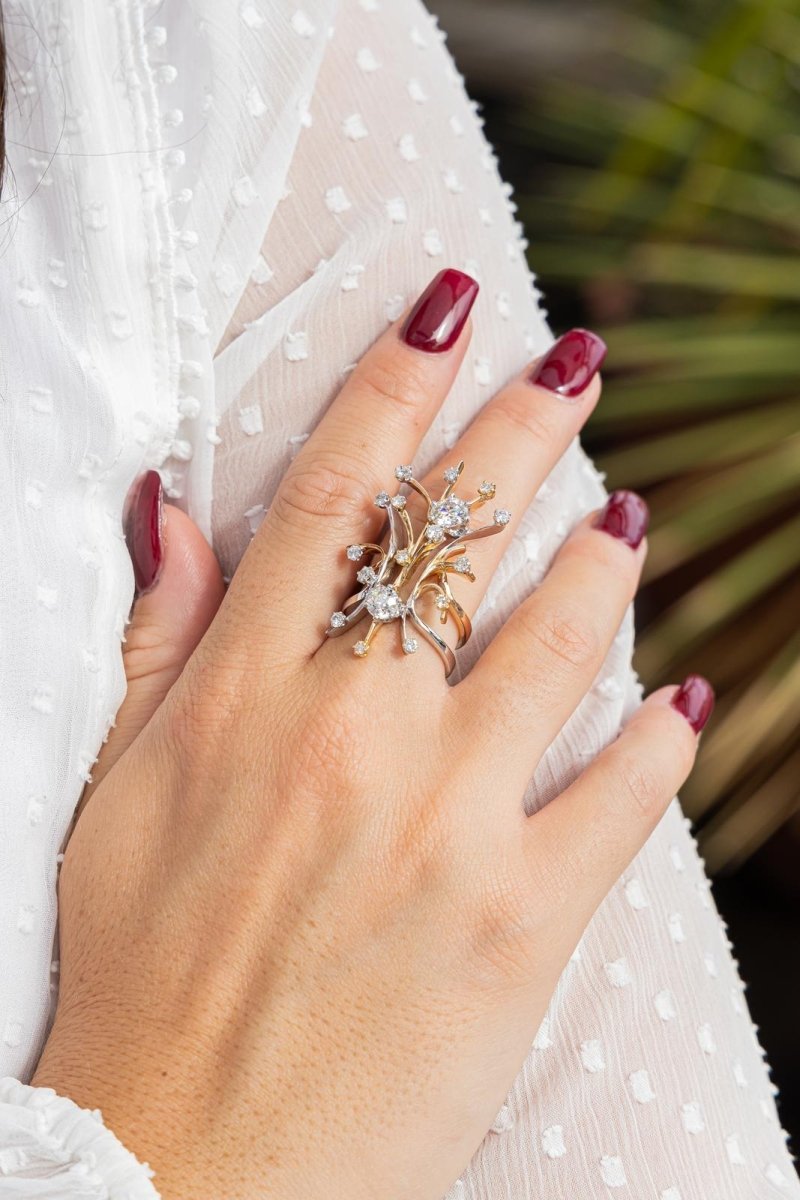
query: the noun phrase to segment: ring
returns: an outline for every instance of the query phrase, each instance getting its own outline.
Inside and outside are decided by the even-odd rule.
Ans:
[[[412,466],[396,466],[395,478],[419,494],[425,502],[427,519],[417,534],[406,508],[407,495],[399,492],[393,496],[382,490],[375,498],[375,505],[387,513],[389,538],[386,549],[375,543],[353,544],[346,547],[346,558],[357,563],[369,553],[373,562],[360,567],[355,578],[362,588],[348,598],[342,609],[332,614],[326,632],[330,638],[346,631],[367,615],[372,621],[364,637],[352,646],[356,657],[365,658],[380,626],[399,619],[403,653],[412,654],[418,650],[418,640],[408,628],[411,624],[441,653],[447,677],[455,666],[454,650],[422,617],[416,608],[421,597],[432,592],[441,625],[452,619],[458,631],[455,651],[465,645],[472,631],[470,619],[453,594],[449,577],[452,573],[475,581],[464,543],[501,531],[512,517],[507,509],[495,509],[492,524],[470,526],[471,512],[495,497],[496,484],[483,481],[472,500],[464,500],[453,493],[464,467],[464,461],[444,470],[445,489],[436,501],[413,475]]]

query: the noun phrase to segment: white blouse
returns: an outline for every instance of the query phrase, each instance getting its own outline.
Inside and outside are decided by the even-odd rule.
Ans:
[[[94,1114],[28,1083],[49,1029],[57,991],[56,876],[71,816],[125,691],[120,649],[134,585],[120,525],[123,500],[136,475],[157,466],[174,501],[187,509],[211,539],[227,574],[233,573],[289,460],[365,348],[443,265],[465,269],[482,281],[469,357],[416,462],[424,471],[487,397],[551,340],[511,201],[435,23],[416,0],[3,0],[11,75],[8,123],[10,165],[2,202],[0,426],[0,527],[4,566],[0,579],[0,954],[0,1197],[64,1200],[153,1200],[157,1183]],[[689,832],[676,803],[637,860],[601,907],[565,974],[507,1102],[449,1200],[565,1200],[626,1196],[642,1200],[755,1200],[800,1196],[740,981]],[[460,666],[465,671],[514,605],[540,580],[555,549],[582,514],[603,501],[602,482],[575,443],[532,504],[497,573]],[[632,628],[627,620],[595,685],[530,782],[528,809],[547,803],[615,734],[640,695],[630,668]]]

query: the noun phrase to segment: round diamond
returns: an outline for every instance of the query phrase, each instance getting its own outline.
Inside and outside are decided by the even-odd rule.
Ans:
[[[387,508],[390,503],[390,499],[389,494],[385,491],[380,491],[375,498],[375,504],[380,508]]]
[[[399,594],[394,586],[385,584],[376,584],[368,593],[366,601],[366,608],[375,621],[385,622],[390,621],[401,616],[404,610],[404,604]]]
[[[439,595],[435,601],[436,607],[442,610],[449,608],[449,598],[445,595]]]
[[[496,487],[494,483],[486,481],[483,481],[478,488],[478,492],[481,497],[490,498],[495,495]]]
[[[418,648],[418,642],[416,638],[411,637],[405,639],[402,644],[403,651],[407,654],[412,654],[416,652]]]
[[[441,526],[452,534],[457,534],[463,531],[469,521],[469,509],[466,501],[452,495],[445,499],[432,502],[429,509],[428,518],[431,523]]]
[[[358,570],[356,577],[358,581],[364,584],[373,584],[377,577],[376,573],[372,567],[366,566]]]
[[[471,571],[471,565],[469,559],[464,555],[455,561],[455,570],[460,573],[467,573]]]
[[[368,651],[368,645],[365,641],[361,640],[353,644],[353,652],[356,656],[361,657],[365,656]]]
[[[399,494],[393,497],[391,501],[392,506],[396,509],[402,509],[406,507],[406,496]]]
[[[457,467],[449,467],[443,472],[445,481],[450,484],[454,483],[458,480],[459,472]]]
[[[337,611],[332,614],[330,618],[330,627],[336,629],[344,627],[347,620],[345,613],[341,611]]]
[[[410,560],[410,553],[408,549],[399,549],[395,555],[395,560],[398,564],[403,565],[407,564]]]
[[[351,561],[358,561],[364,555],[364,547],[359,544],[350,544],[346,550],[347,558]]]
[[[511,517],[510,511],[506,509],[497,509],[494,513],[494,520],[496,524],[505,525],[510,521]]]
[[[440,525],[434,524],[429,524],[426,529],[426,536],[429,541],[435,543],[441,542],[444,538],[445,534],[443,529]]]
[[[413,477],[413,468],[409,465],[400,465],[396,467],[394,472],[396,479],[402,482],[407,482]]]

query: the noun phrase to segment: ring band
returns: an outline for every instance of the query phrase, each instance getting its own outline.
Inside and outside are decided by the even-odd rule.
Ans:
[[[325,635],[331,637],[342,634],[367,615],[372,619],[366,635],[352,646],[355,656],[365,658],[380,626],[400,620],[402,649],[407,655],[417,652],[418,640],[409,629],[410,625],[435,646],[444,662],[446,677],[455,667],[454,649],[421,617],[416,605],[423,595],[433,594],[441,625],[452,619],[458,632],[455,650],[462,648],[473,631],[469,617],[453,594],[450,583],[451,573],[475,581],[464,543],[501,531],[512,517],[506,509],[495,509],[493,522],[482,526],[470,526],[471,513],[495,496],[495,483],[482,482],[472,500],[462,500],[453,491],[464,468],[464,461],[444,470],[445,489],[436,501],[414,476],[411,466],[395,467],[395,478],[419,494],[425,502],[427,521],[416,534],[406,507],[407,495],[401,491],[393,496],[382,490],[375,498],[375,505],[387,512],[389,539],[386,549],[375,543],[353,544],[345,548],[348,561],[359,562],[369,553],[372,563],[360,567],[355,578],[361,586],[330,619]]]

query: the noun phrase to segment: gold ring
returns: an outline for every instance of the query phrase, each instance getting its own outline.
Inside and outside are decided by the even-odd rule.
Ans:
[[[475,581],[464,543],[501,531],[509,522],[511,515],[507,509],[495,509],[492,523],[476,527],[470,524],[472,512],[495,497],[495,483],[482,482],[472,500],[463,500],[453,493],[464,467],[464,461],[444,470],[445,489],[436,501],[414,476],[412,466],[395,467],[395,478],[419,494],[426,504],[426,520],[417,534],[406,508],[408,495],[400,491],[393,496],[382,490],[375,498],[375,505],[387,513],[389,538],[386,549],[376,543],[352,544],[346,547],[346,558],[358,563],[368,554],[373,561],[357,570],[356,580],[361,586],[331,618],[325,634],[331,638],[345,632],[365,616],[372,618],[368,632],[352,646],[355,656],[365,658],[380,626],[396,620],[400,621],[402,650],[413,655],[419,647],[410,624],[435,646],[444,661],[446,677],[455,665],[454,651],[463,647],[472,632],[470,618],[453,594],[449,580],[452,574]],[[452,619],[458,631],[454,649],[421,617],[416,606],[421,597],[432,592],[441,625]]]

